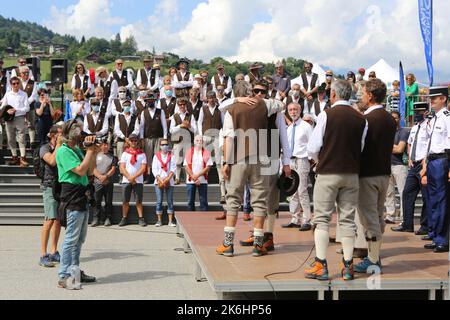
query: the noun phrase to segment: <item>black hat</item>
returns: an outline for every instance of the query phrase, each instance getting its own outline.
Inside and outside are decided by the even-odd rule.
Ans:
[[[2,118],[6,121],[10,121],[14,120],[15,114],[10,115],[7,111],[11,109],[15,109],[11,106],[10,105],[6,105],[3,109],[2,114]]]
[[[434,97],[439,96],[444,95],[442,96],[448,97],[449,91],[449,90],[448,86],[437,86],[435,87],[431,87],[429,90],[429,95],[427,96]]]
[[[129,140],[134,139],[139,139],[138,135],[134,134],[131,134],[128,138]]]
[[[181,58],[176,64],[177,69],[178,69],[180,64],[183,63],[185,63],[188,68],[190,63],[189,60],[185,58]]]
[[[295,170],[291,170],[291,175],[290,177],[286,177],[284,171],[278,180],[277,184],[280,190],[284,191],[285,195],[289,197],[293,195],[297,192],[299,186],[300,180],[298,173]]]
[[[413,108],[414,112],[423,111],[428,111],[429,109],[429,104],[426,102],[417,102],[413,104]]]

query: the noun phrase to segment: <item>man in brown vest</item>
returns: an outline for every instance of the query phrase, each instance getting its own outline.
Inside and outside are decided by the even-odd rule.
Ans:
[[[95,86],[96,88],[100,87],[103,89],[104,93],[103,97],[109,101],[109,99],[116,99],[118,94],[118,84],[116,80],[112,79],[108,80],[108,73],[106,68],[104,67],[100,67],[96,69],[96,82]]]
[[[159,70],[153,69],[151,67],[152,61],[151,57],[147,56],[145,56],[143,60],[144,66],[145,67],[137,71],[136,85],[138,88],[142,85],[149,90],[155,93],[157,90],[158,92],[160,74]]]
[[[94,134],[98,137],[105,137],[108,133],[108,120],[106,117],[106,113],[101,113],[101,101],[95,99],[91,99],[90,103],[91,107],[91,113],[87,114],[84,119],[84,123],[83,130],[86,133],[90,135],[94,135]]]
[[[187,70],[190,62],[186,59],[181,59],[177,63],[177,67],[178,71],[173,77],[172,84],[175,89],[175,93],[177,98],[182,97],[187,97],[189,94],[189,90],[194,86],[194,80],[192,74]]]
[[[23,66],[19,68],[20,74],[20,78],[22,86],[22,90],[27,94],[30,107],[30,110],[27,114],[26,119],[27,119],[28,131],[30,139],[30,145],[34,148],[36,134],[35,129],[36,116],[35,111],[35,102],[37,98],[37,85],[34,80],[30,80],[30,71],[27,66]]]
[[[11,71],[10,78],[16,77],[20,77],[20,67],[24,67],[27,66],[27,62],[26,58],[22,57],[19,57],[17,61],[18,62],[18,66]],[[33,73],[30,69],[30,73],[29,78],[34,81],[35,81],[35,78]]]
[[[198,121],[198,129],[199,133],[203,138],[204,144],[208,151],[211,151],[216,167],[218,173],[221,192],[221,203],[225,202],[226,189],[225,188],[225,182],[223,178],[221,167],[222,159],[222,154],[219,147],[219,133],[223,126],[223,113],[219,111],[215,92],[210,90],[207,95],[207,103],[200,111]]]
[[[123,107],[123,105],[125,101],[131,101],[131,109],[132,113],[136,113],[135,112],[136,107],[134,101],[127,99],[127,88],[125,87],[119,87],[118,92],[118,98],[116,99],[111,100],[111,113],[113,117],[116,117],[116,115],[123,112],[124,105]]]
[[[249,68],[249,73],[244,77],[245,81],[249,82],[252,86],[257,82],[261,80],[262,80],[262,74],[261,76],[260,71],[263,67],[262,65],[257,63],[253,63]]]
[[[327,250],[329,241],[329,226],[336,203],[339,214],[338,218],[341,232],[341,239],[344,255],[341,265],[341,270],[344,281],[353,279],[353,251],[355,232],[356,227],[354,221],[358,203],[359,176],[361,161],[361,154],[363,147],[368,124],[362,115],[353,109],[349,101],[352,91],[350,84],[342,79],[332,83],[331,98],[332,107],[319,115],[317,123],[307,147],[309,157],[318,162],[317,169],[317,177],[314,189],[314,217],[312,223],[315,230],[314,234],[316,251],[315,261],[311,268],[305,270],[305,277],[320,280],[328,280]]]
[[[224,64],[220,64],[216,65],[217,73],[212,77],[211,82],[213,90],[218,95],[218,91],[217,86],[221,85],[225,88],[224,93],[228,98],[230,98],[232,93],[232,82],[231,77],[225,74]]]
[[[177,109],[177,98],[172,96],[173,92],[171,86],[165,85],[164,89],[166,92],[165,98],[162,98],[158,101],[157,108],[162,110],[163,111],[164,111],[167,124],[168,128],[170,126],[170,122]]]
[[[189,92],[189,100],[187,106],[187,110],[193,114],[196,120],[197,121],[198,121],[200,112],[203,107],[203,103],[199,98],[199,90],[196,88],[192,88]]]
[[[396,130],[396,124],[393,118],[384,108],[382,104],[386,96],[387,89],[385,84],[379,79],[368,80],[363,88],[362,93],[362,101],[366,108],[364,115],[368,123],[368,130],[361,162],[361,168],[359,184],[359,209],[358,213],[364,230],[358,230],[361,232],[365,231],[366,239],[368,243],[368,256],[360,263],[354,266],[354,271],[360,273],[366,273],[370,267],[378,267],[381,273],[380,252],[385,225],[384,218],[384,206],[391,173],[391,158]]]
[[[184,96],[178,99],[178,107],[179,111],[173,115],[170,125],[170,129],[171,139],[174,146],[173,149],[174,156],[176,157],[177,162],[177,166],[175,183],[176,185],[180,184],[181,172],[183,166],[183,162],[185,154],[185,150],[191,149],[194,136],[197,131],[197,125],[195,119],[193,115],[187,111],[187,100]]]
[[[299,83],[301,87],[302,94],[302,98],[306,101],[312,101],[317,98],[317,91],[320,84],[319,81],[318,74],[312,72],[313,64],[309,62],[304,62],[304,72],[300,74],[298,78],[292,80],[292,85],[295,83]]]
[[[167,124],[164,112],[160,109],[156,108],[156,103],[154,94],[152,92],[144,101],[143,111],[141,112],[140,119],[140,130],[141,136],[144,140],[144,151],[147,157],[147,179],[146,183],[150,183],[150,177],[153,158],[158,150],[161,139],[167,139]]]
[[[115,62],[116,66],[114,71],[110,74],[109,81],[113,82],[112,81],[113,79],[117,81],[119,87],[126,87],[127,91],[127,95],[129,96],[129,95],[134,83],[133,82],[131,74],[126,70],[123,69],[123,67],[124,61],[121,59],[117,59]]]
[[[124,148],[126,142],[131,134],[139,135],[140,131],[139,122],[136,115],[133,114],[131,110],[131,100],[126,100],[123,104],[123,113],[118,113],[115,119],[114,133],[115,133],[117,143],[116,144],[116,154],[118,158],[121,158]]]
[[[266,98],[269,99],[274,99],[281,100],[278,91],[275,89],[274,84],[273,78],[270,76],[265,76],[264,79],[267,83],[268,87]]]
[[[289,94],[283,101],[287,106],[291,104],[292,103],[296,103],[302,106],[301,111],[300,118],[303,118],[304,112],[303,114],[304,106],[304,100],[301,96],[301,88],[300,84],[296,83],[297,84],[293,84],[292,89],[289,93]],[[287,108],[285,112],[286,122],[288,126],[292,124],[292,119],[289,114]]]
[[[311,101],[306,100],[305,105],[305,110],[304,114],[310,114],[313,118],[316,123],[317,119],[317,118],[321,112],[331,107],[329,100],[326,97],[326,93],[325,86],[319,86],[317,93],[318,94],[318,98]]]
[[[225,115],[223,134],[225,139],[224,148],[224,157],[223,174],[227,184],[227,210],[224,242],[215,250],[218,254],[231,257],[234,255],[234,238],[238,212],[241,205],[245,184],[249,183],[251,194],[251,201],[254,212],[254,243],[253,256],[261,256],[267,254],[267,249],[263,248],[264,238],[264,223],[267,212],[267,199],[269,187],[268,176],[263,174],[263,167],[261,163],[260,146],[268,147],[266,139],[260,139],[261,129],[267,133],[268,123],[268,110],[263,99],[256,98],[256,104],[251,106],[241,103],[234,103]],[[236,97],[247,97],[251,95],[251,87],[247,81],[239,81],[235,86],[234,92]]]

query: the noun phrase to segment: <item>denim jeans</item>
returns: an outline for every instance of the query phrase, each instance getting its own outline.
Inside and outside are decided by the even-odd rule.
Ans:
[[[155,190],[157,199],[156,208],[156,213],[158,214],[162,214],[163,212],[163,205],[162,207],[163,197],[164,193],[166,193],[168,208],[167,212],[169,213],[167,214],[172,214],[174,213],[173,202],[173,195],[174,187],[172,186],[167,189],[161,189],[157,186],[155,186]]]
[[[186,187],[187,187],[188,201],[188,207],[189,211],[195,211],[195,200],[196,190],[198,189],[199,194],[200,206],[200,210],[203,211],[208,211],[207,189],[208,185],[206,184],[199,184],[201,185],[197,186],[194,184],[187,184]]]
[[[82,245],[86,240],[89,214],[87,210],[83,211],[71,211],[67,210],[67,226],[64,241],[62,247],[62,251],[61,262],[59,272],[59,277],[62,278],[70,274],[68,271],[71,266],[79,266],[81,249]]]

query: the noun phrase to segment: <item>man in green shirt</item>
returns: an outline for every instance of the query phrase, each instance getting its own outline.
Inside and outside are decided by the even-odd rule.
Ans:
[[[63,135],[65,142],[57,151],[56,155],[56,159],[61,187],[61,205],[60,210],[65,213],[66,221],[66,231],[62,251],[61,262],[60,266],[58,286],[62,288],[73,289],[78,289],[69,283],[70,271],[71,267],[79,267],[79,261],[82,245],[85,241],[87,233],[88,220],[89,216],[87,206],[88,200],[86,195],[87,187],[89,183],[87,173],[92,167],[93,160],[95,159],[95,136],[87,136],[84,142],[86,150],[85,156],[79,146],[81,139],[82,128],[76,121],[72,120],[64,124],[63,131]],[[80,277],[81,282],[95,282],[96,278],[88,276],[81,270]]]

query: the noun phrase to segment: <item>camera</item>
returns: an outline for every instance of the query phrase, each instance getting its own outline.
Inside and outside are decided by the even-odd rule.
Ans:
[[[88,134],[84,132],[81,133],[82,139],[82,144],[84,148],[88,148],[93,146],[94,145],[100,145],[103,143],[104,139],[105,138],[99,137],[98,137],[95,135]],[[95,142],[93,143],[87,143],[85,140],[86,137],[90,137],[93,136],[95,137]]]

